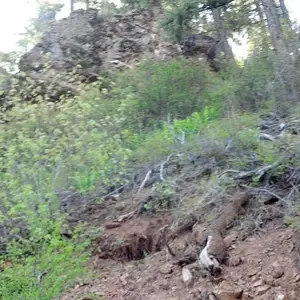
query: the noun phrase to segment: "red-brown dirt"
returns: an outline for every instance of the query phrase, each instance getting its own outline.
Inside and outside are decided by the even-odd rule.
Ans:
[[[223,270],[222,277],[215,281],[202,276],[198,268],[191,268],[195,283],[190,287],[186,287],[181,278],[181,267],[177,265],[167,256],[165,248],[154,253],[149,253],[144,259],[123,262],[110,258],[104,259],[96,252],[94,259],[94,266],[100,277],[85,285],[78,285],[68,294],[60,299],[65,300],[84,299],[85,295],[91,294],[90,299],[97,299],[116,300],[156,300],[229,299],[251,299],[262,300],[285,299],[295,300],[300,299],[300,276],[298,251],[299,243],[299,235],[296,230],[285,227],[283,223],[278,221],[270,221],[261,233],[248,236],[244,241],[242,234],[234,228],[228,232],[225,239],[229,245],[229,257],[227,265],[222,266]],[[133,236],[154,235],[160,227],[170,221],[170,217],[141,217],[126,221],[119,227],[107,230],[105,234],[106,239],[113,240],[121,238],[129,244]],[[242,298],[209,298],[210,293],[217,292],[218,288],[222,290],[231,289],[240,289],[244,292]],[[193,238],[189,232],[181,235],[170,245],[174,247],[181,244],[185,245]]]

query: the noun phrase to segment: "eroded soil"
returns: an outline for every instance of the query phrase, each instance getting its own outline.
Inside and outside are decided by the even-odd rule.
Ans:
[[[110,199],[101,204],[97,204],[92,200],[85,203],[80,198],[72,197],[75,209],[68,222],[76,224],[80,221],[87,221],[93,226],[101,229],[94,244],[93,257],[89,264],[96,274],[91,281],[81,278],[75,286],[59,299],[64,300],[186,300],[198,299],[203,300],[300,300],[300,231],[286,225],[285,218],[284,201],[280,201],[285,195],[289,195],[291,187],[298,186],[299,182],[291,184],[290,179],[296,177],[294,168],[276,180],[269,174],[261,179],[261,186],[275,186],[278,197],[272,193],[265,195],[254,196],[250,199],[234,198],[229,199],[228,194],[224,193],[212,186],[209,193],[203,196],[209,184],[208,178],[215,167],[214,160],[204,159],[199,156],[185,161],[177,160],[168,164],[167,175],[177,182],[176,197],[170,200],[178,206],[172,209],[166,208],[156,211],[140,211],[131,218],[118,222],[118,218],[135,210],[144,200],[159,199],[153,192],[153,183],[150,179],[138,198],[134,192],[125,192],[125,197]],[[222,271],[220,276],[214,277],[200,267],[198,257],[205,245],[208,232],[211,236],[217,232],[217,239],[222,239],[222,247],[227,247],[224,261],[221,265]],[[184,269],[189,269],[192,275],[192,281],[184,282],[182,276]],[[257,174],[250,171],[237,178],[239,183],[247,182],[249,175]],[[140,186],[145,177],[144,173],[136,184]],[[239,195],[236,184],[231,194]],[[203,199],[207,202],[205,206],[199,205]],[[167,240],[172,252],[167,250]]]
[[[255,299],[259,300],[288,299],[293,300],[300,299],[299,234],[296,230],[285,226],[281,218],[274,218],[265,225],[263,229],[245,237],[238,225],[226,232],[225,240],[228,246],[228,260],[222,266],[223,271],[221,277],[214,279],[206,276],[198,267],[197,262],[188,266],[193,275],[193,284],[188,287],[182,282],[182,267],[175,263],[176,259],[169,255],[162,243],[159,243],[158,231],[166,224],[171,224],[172,220],[169,215],[155,216],[142,216],[126,221],[114,228],[109,225],[101,239],[96,243],[93,261],[93,266],[100,277],[86,284],[77,284],[71,292],[60,299],[66,300],[81,299],[98,299],[133,300],[144,299],[148,300],[217,299],[225,300],[238,299]],[[186,249],[193,248],[200,253],[200,248],[196,244],[194,235],[189,231],[181,234],[169,244],[177,255],[182,254]],[[139,259],[139,254],[134,258],[132,250],[141,249],[143,246],[145,251],[144,258]],[[99,251],[99,247],[104,245],[104,240],[111,246],[105,249],[111,254],[103,255],[103,251]],[[156,237],[148,245],[146,241],[149,236]],[[242,291],[242,297],[238,297],[236,291]],[[224,296],[221,291],[230,291]],[[131,255],[126,255],[125,247]],[[113,243],[120,240],[119,246]],[[220,297],[212,298],[214,293]],[[140,245],[140,239],[144,240]]]

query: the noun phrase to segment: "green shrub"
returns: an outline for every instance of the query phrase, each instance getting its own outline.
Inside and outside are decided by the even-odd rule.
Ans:
[[[18,299],[27,300],[50,300],[57,296],[84,271],[87,272],[82,266],[88,257],[88,252],[84,253],[86,244],[74,245],[74,241],[64,241],[57,235],[50,235],[47,242],[37,244],[34,255],[30,255],[26,254],[27,247],[18,243],[13,243],[9,249],[9,255],[2,257],[12,264],[4,268],[0,275],[0,298],[4,300]]]
[[[166,120],[168,115],[173,119],[182,119],[197,111],[201,111],[207,104],[208,100],[206,96],[208,93],[207,89],[209,82],[214,76],[209,70],[208,66],[203,62],[192,60],[178,59],[174,59],[169,61],[163,62],[146,61],[136,69],[127,71],[120,75],[117,81],[118,86],[126,96],[124,96],[125,101],[130,102],[123,104],[123,114],[130,120],[131,118],[136,119],[139,115],[139,119],[144,126],[153,127],[159,120]]]
[[[82,262],[86,260],[86,254],[83,250],[86,244],[75,241],[63,241],[60,236],[64,219],[60,211],[60,203],[56,196],[58,190],[75,190],[84,194],[93,192],[106,193],[113,186],[122,184],[126,182],[127,162],[131,154],[131,150],[125,146],[123,138],[115,131],[119,126],[119,120],[112,115],[103,116],[100,94],[95,98],[96,92],[88,89],[85,97],[81,96],[73,100],[64,100],[59,104],[43,103],[31,105],[19,103],[5,115],[12,121],[8,124],[1,124],[0,137],[0,226],[4,226],[7,230],[6,235],[1,236],[1,244],[8,253],[0,256],[0,260],[12,260],[12,266],[0,274],[0,299],[51,299],[56,296],[82,271]],[[39,274],[44,271],[48,272],[39,284]]]
[[[271,57],[267,54],[263,52],[259,52],[257,53],[253,53],[246,61],[242,69],[236,73],[233,77],[234,81],[235,96],[237,100],[236,104],[245,111],[253,110],[257,110],[263,108],[268,100],[273,97],[272,91],[273,87],[270,90],[270,84],[273,79],[273,65]]]

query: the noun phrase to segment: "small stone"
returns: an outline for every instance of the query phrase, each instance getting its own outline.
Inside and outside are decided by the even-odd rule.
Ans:
[[[275,279],[278,279],[282,277],[284,273],[285,272],[281,269],[279,270],[274,271],[273,276]]]
[[[287,296],[283,294],[281,294],[277,295],[274,299],[275,300],[287,300]]]
[[[228,265],[233,267],[238,266],[241,262],[241,258],[239,257],[230,257],[228,261]]]
[[[126,286],[128,282],[127,277],[128,279],[129,275],[130,274],[127,273],[123,274],[121,277],[120,275],[120,280],[123,286]]]
[[[284,272],[283,268],[281,266],[278,262],[276,262],[272,264],[272,276],[276,279],[281,278],[283,276]]]
[[[188,287],[192,286],[193,282],[193,277],[191,272],[188,268],[184,267],[182,269],[182,279],[185,285]]]
[[[108,229],[112,229],[120,227],[122,225],[118,222],[113,222],[105,224],[105,228]]]
[[[257,270],[253,269],[248,272],[248,276],[251,277],[257,274]]]
[[[227,248],[231,246],[233,243],[238,237],[237,233],[233,233],[229,235],[224,238],[224,241],[225,245]]]
[[[115,194],[111,196],[111,199],[114,201],[119,201],[121,199],[121,195],[119,194]]]
[[[253,298],[247,293],[243,293],[242,300],[252,300]]]
[[[199,271],[200,267],[199,262],[197,261],[195,262],[185,266],[186,267],[191,271]]]
[[[121,211],[125,209],[126,205],[124,202],[119,202],[114,206],[117,211]]]
[[[266,275],[268,276],[265,276],[264,280],[263,280],[265,284],[267,284],[271,286],[275,285],[274,284],[274,280],[272,276],[270,275]]]
[[[258,295],[260,296],[265,294],[270,288],[270,286],[266,285],[262,286],[259,286],[256,290],[257,295]]]
[[[194,225],[192,229],[192,235],[195,240],[199,245],[203,245],[205,242],[206,237],[205,236],[206,228],[197,224],[198,225]]]
[[[168,284],[166,283],[161,283],[159,286],[161,290],[169,290],[170,288]]]
[[[264,285],[264,282],[261,280],[259,280],[253,283],[253,287],[258,287]]]
[[[213,294],[217,299],[218,300],[233,300],[240,299],[243,293],[243,290],[233,284],[231,284],[225,281],[224,280],[214,292],[213,290]]]
[[[165,275],[167,274],[171,274],[173,271],[172,266],[173,268],[172,264],[166,264],[162,266],[161,266],[159,270],[160,273]]]

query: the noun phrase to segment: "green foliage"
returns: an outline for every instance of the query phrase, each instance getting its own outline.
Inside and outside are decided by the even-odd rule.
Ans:
[[[193,29],[196,31],[198,22],[195,21],[199,14],[199,0],[193,0],[191,1],[167,1],[171,2],[167,7],[165,11],[166,16],[165,20],[161,22],[161,26],[167,34],[170,39],[179,43],[185,35],[192,33]]]
[[[238,100],[239,106],[245,110],[257,110],[263,108],[266,103],[266,101],[272,97],[272,89],[270,85],[273,75],[273,67],[272,62],[267,54],[263,52],[254,53],[247,59],[242,70],[238,77],[236,77],[235,88],[235,93]]]
[[[99,104],[101,95],[98,89],[98,97],[92,97],[92,92],[87,90],[85,97],[77,97],[76,101],[66,100],[56,104],[42,102],[38,104],[29,105],[25,103],[16,103],[14,107],[6,113],[6,117],[12,121],[8,124],[0,124],[0,169],[0,226],[5,226],[7,231],[6,236],[1,236],[1,243],[9,253],[1,259],[8,259],[13,262],[12,267],[3,272],[0,287],[1,299],[47,299],[51,299],[60,293],[62,289],[82,271],[81,262],[87,258],[83,251],[84,244],[73,241],[63,241],[60,236],[64,217],[60,212],[60,202],[56,195],[57,191],[74,189],[82,193],[95,192],[99,194],[106,193],[110,187],[124,184],[127,179],[127,162],[132,151],[124,145],[123,138],[120,134],[114,133],[115,128],[119,128],[120,121],[113,116],[108,115],[104,117]],[[48,271],[40,286],[37,284],[39,272]],[[19,244],[10,244],[14,239]]]
[[[123,101],[120,108],[124,116],[138,124],[141,127],[153,127],[160,120],[166,120],[168,115],[173,119],[182,119],[197,111],[203,110],[209,100],[207,96],[213,88],[210,84],[215,80],[207,65],[203,62],[191,61],[180,59],[176,59],[166,62],[161,62],[147,61],[134,70],[127,71],[118,78],[117,84],[123,93],[125,93]],[[219,105],[213,102],[212,105]]]
[[[26,51],[28,46],[39,41],[43,34],[48,28],[50,23],[55,20],[56,14],[61,10],[64,5],[58,2],[54,3],[55,2],[41,1],[43,2],[38,1],[37,5],[38,13],[37,17],[31,19],[26,31],[23,35],[24,37],[19,41],[19,45],[23,47]]]
[[[176,187],[177,187],[176,183],[170,180],[166,180],[161,183],[157,184],[155,187],[155,192],[157,196],[156,199],[156,209],[163,209],[172,208],[178,205],[177,204],[176,201],[179,199],[176,199]]]
[[[258,120],[258,116],[254,114],[250,114],[244,113],[245,114],[234,115],[229,118],[225,118],[214,122],[208,126],[208,132],[211,137],[217,140],[226,140],[229,138],[235,138],[239,140],[241,144],[245,144],[249,137],[253,137],[250,139],[252,140],[258,136],[258,130],[250,129],[256,127]]]
[[[160,3],[163,1],[159,0],[121,0],[121,4],[122,3],[124,7],[131,9],[134,9],[147,8],[160,5]]]
[[[269,143],[260,142],[259,146],[257,149],[258,158],[264,162],[264,164],[269,165],[274,163],[280,159],[282,155],[277,143],[275,143],[272,145]]]
[[[185,119],[181,120],[175,120],[174,123],[174,128],[177,133],[183,132],[187,135],[195,134],[199,133],[201,129],[207,126],[213,120],[220,118],[220,112],[219,112],[217,107],[211,106],[205,106],[204,109],[199,112],[195,112],[191,114],[191,116]]]
[[[80,86],[80,93],[72,99],[62,96],[59,103],[44,102],[49,98],[41,96],[42,91],[24,74],[24,86],[33,87],[28,97],[36,104],[23,103],[17,93],[12,93],[15,106],[4,114],[9,123],[0,125],[0,226],[7,228],[6,236],[2,236],[1,244],[6,254],[0,256],[3,262],[9,261],[13,264],[0,273],[0,299],[53,299],[82,272],[81,266],[89,254],[84,252],[87,243],[75,237],[70,241],[62,240],[61,235],[65,216],[61,214],[57,192],[66,190],[95,195],[99,200],[113,188],[124,185],[131,176],[131,170],[140,164],[153,163],[166,158],[169,154],[187,150],[218,160],[222,160],[229,166],[249,167],[249,158],[230,157],[223,150],[230,139],[235,153],[252,152],[265,164],[274,163],[280,156],[279,146],[270,147],[258,140],[257,115],[241,113],[241,111],[261,107],[261,102],[257,103],[258,93],[264,93],[264,99],[269,98],[264,89],[272,75],[272,68],[260,58],[256,60],[251,58],[242,68],[232,68],[218,74],[212,73],[206,63],[194,60],[175,59],[165,62],[144,61],[135,70],[128,70],[114,76],[102,74],[97,81],[88,86]],[[147,209],[160,209],[176,205],[176,184],[172,181],[165,181],[155,187],[158,202],[148,204]],[[218,183],[224,192],[234,187],[234,182]],[[64,78],[54,75],[52,85],[58,84]],[[185,136],[185,145],[178,141],[181,136]],[[70,79],[77,77],[75,69]],[[226,112],[230,117],[223,118]],[[212,189],[206,194],[211,196]],[[291,151],[297,152],[295,146]]]
[[[26,255],[27,247],[19,243],[13,243],[9,249],[9,255],[2,258],[11,263],[0,274],[0,297],[4,300],[18,299],[27,300],[42,300],[52,299],[56,296],[83,272],[82,264],[86,261],[88,251],[85,255],[84,248],[85,244],[74,245],[72,241],[64,241],[57,235],[52,235],[47,237],[48,240],[38,244],[36,248],[36,253],[30,256]]]

